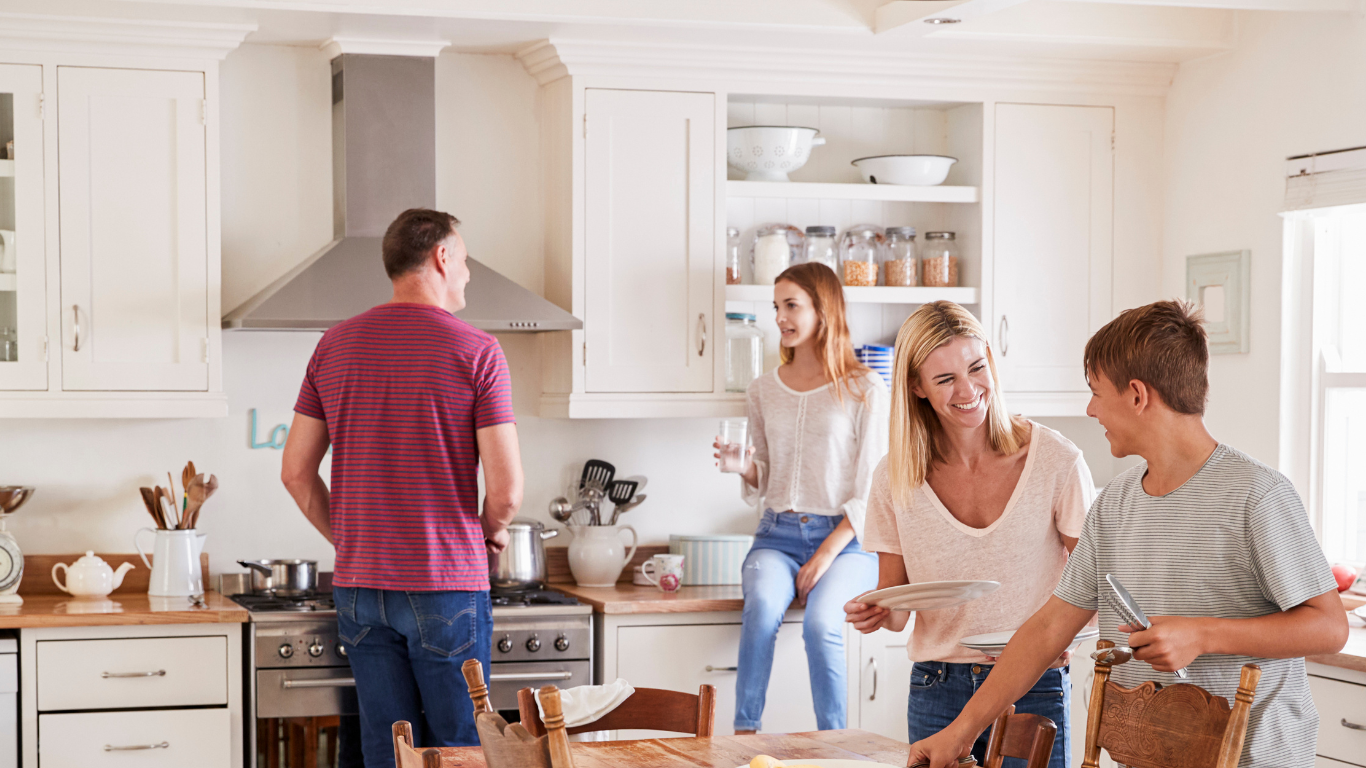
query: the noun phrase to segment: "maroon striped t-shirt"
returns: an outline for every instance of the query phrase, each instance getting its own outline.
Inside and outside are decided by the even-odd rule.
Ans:
[[[416,591],[479,590],[489,589],[487,557],[479,518],[477,429],[514,422],[508,369],[499,342],[435,305],[389,302],[337,325],[324,334],[311,359],[294,411],[326,422],[332,446],[330,511],[336,551],[334,585]]]

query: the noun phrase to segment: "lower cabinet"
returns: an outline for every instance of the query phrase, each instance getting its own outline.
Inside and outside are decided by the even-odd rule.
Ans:
[[[198,768],[231,768],[230,736],[232,729],[228,709],[182,709],[180,710],[70,713],[39,715],[38,722],[40,743],[38,757],[40,764],[46,768],[54,766],[89,768],[136,765],[140,768],[178,768],[192,765]]]
[[[884,629],[865,635],[851,629],[859,651],[857,727],[900,741],[908,741],[907,709],[912,661],[908,658],[906,646],[914,623],[910,623],[902,632],[894,632]]]
[[[1366,765],[1366,674],[1311,663],[1309,681],[1312,697],[1319,716],[1319,730],[1317,744],[1318,765],[1327,768],[1346,768]]]

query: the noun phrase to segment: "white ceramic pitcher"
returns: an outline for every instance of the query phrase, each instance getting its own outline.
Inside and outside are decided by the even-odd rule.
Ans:
[[[574,537],[568,548],[568,556],[570,569],[578,585],[589,587],[611,587],[616,583],[623,569],[636,552],[638,539],[637,534],[631,526],[567,526]],[[620,535],[622,531],[630,531],[632,541],[628,550]]]
[[[194,530],[175,530],[142,528],[134,536],[134,546],[151,571],[148,594],[157,597],[172,597],[198,595],[204,593],[200,561],[200,557],[207,536]],[[148,562],[147,554],[140,545],[138,539],[143,532],[152,532],[155,536],[152,561]]]

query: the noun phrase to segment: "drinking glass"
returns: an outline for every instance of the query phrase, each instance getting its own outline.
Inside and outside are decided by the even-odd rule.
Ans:
[[[724,473],[744,473],[748,468],[750,459],[748,453],[748,430],[747,419],[725,419],[720,422],[720,436],[721,440],[720,457],[720,471]]]

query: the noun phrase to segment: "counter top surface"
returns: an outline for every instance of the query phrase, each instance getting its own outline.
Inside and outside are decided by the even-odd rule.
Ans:
[[[716,586],[686,586],[673,593],[666,593],[653,586],[639,586],[628,583],[619,583],[612,587],[581,587],[574,584],[551,583],[550,588],[571,596],[592,607],[596,613],[611,615],[660,613],[737,612],[744,610],[742,587],[738,585]]]
[[[1358,598],[1353,600],[1350,595],[1343,595],[1344,605],[1349,607],[1348,620],[1350,628],[1348,641],[1344,648],[1337,653],[1306,657],[1308,661],[1330,666],[1366,673],[1366,621],[1352,614],[1349,610],[1366,602]]]
[[[212,591],[204,593],[204,608],[194,607],[186,597],[168,598],[152,597],[143,592],[126,593],[116,592],[104,599],[76,599],[66,595],[37,594],[24,596],[24,602],[18,605],[0,604],[0,628],[14,628],[221,623],[245,623],[248,619],[247,611],[223,595]]]

